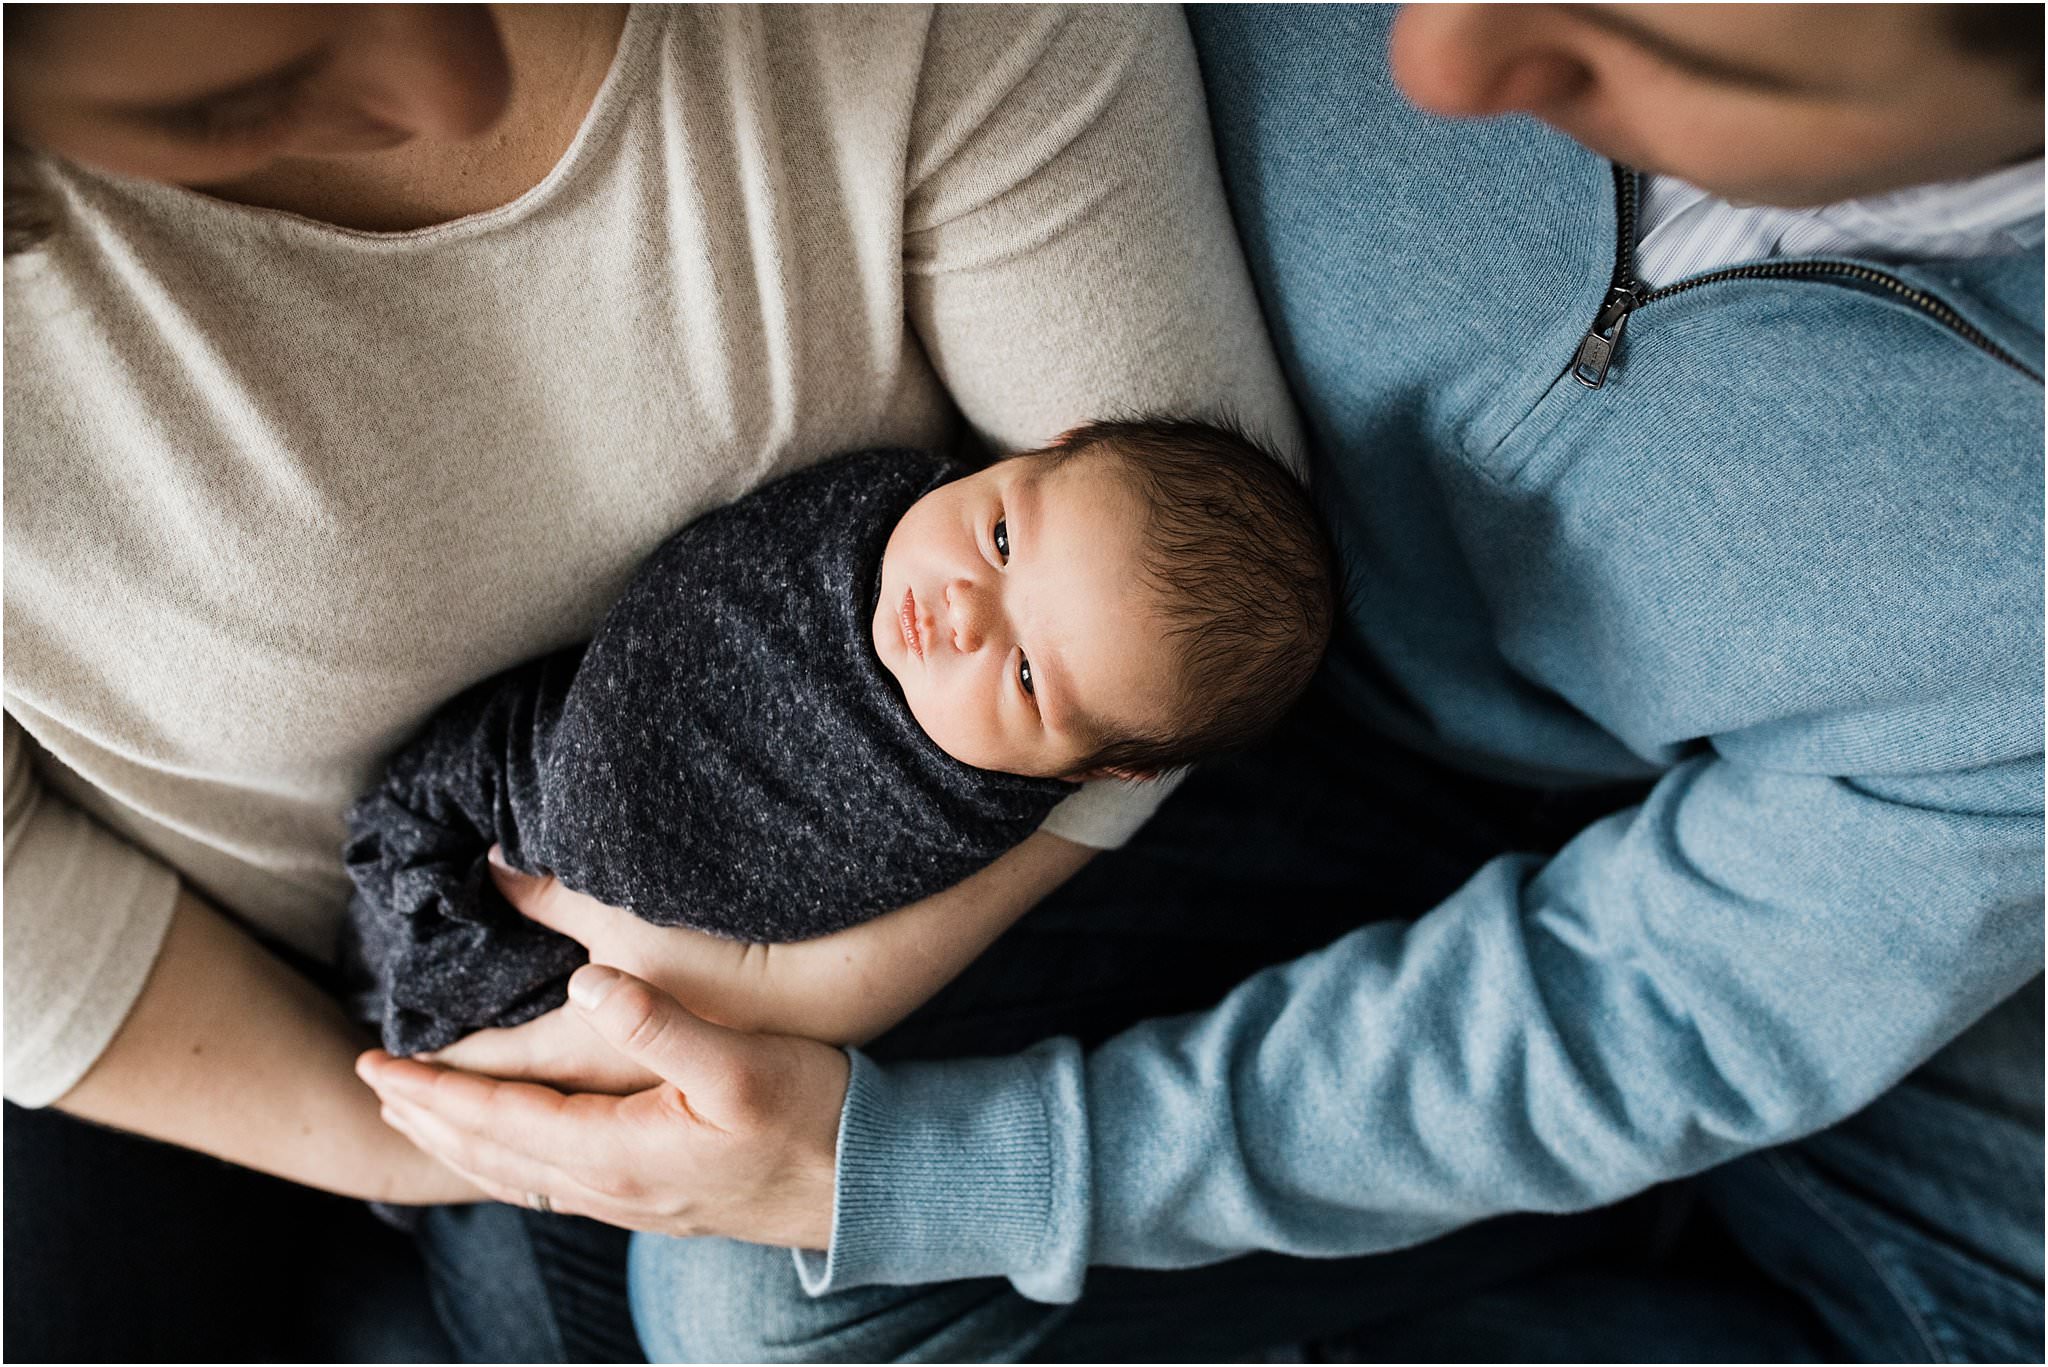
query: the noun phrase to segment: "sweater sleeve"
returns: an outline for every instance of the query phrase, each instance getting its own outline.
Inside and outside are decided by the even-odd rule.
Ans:
[[[1176,6],[943,6],[931,18],[911,133],[905,207],[906,306],[913,327],[953,399],[982,440],[1003,451],[1037,447],[1083,421],[1139,411],[1235,415],[1301,468],[1298,425],[1236,240],[1216,168],[1191,41]],[[1096,848],[1120,846],[1149,816],[1173,785],[1094,783],[1058,808],[1044,829]]]
[[[145,983],[169,925],[179,885],[176,874],[48,790],[37,770],[40,755],[12,714],[5,717],[5,1096],[17,1104],[38,1108],[58,1100],[82,1079],[115,1036]]]
[[[1001,1274],[1034,1299],[1074,1299],[1090,1264],[1167,1268],[1205,1264],[1256,1248],[1329,1257],[1397,1249],[1501,1213],[1587,1209],[1829,1125],[1862,1107],[2042,969],[2042,770],[2039,756],[1930,776],[1855,778],[1773,770],[1706,754],[1674,768],[1641,806],[1595,823],[1549,862],[1504,855],[1417,923],[1367,925],[1324,950],[1254,976],[1208,1013],[1144,1023],[1085,1057],[1068,1041],[1011,1059],[879,1068],[861,1059],[844,1109],[834,1235],[827,1255],[798,1255],[811,1291]]]

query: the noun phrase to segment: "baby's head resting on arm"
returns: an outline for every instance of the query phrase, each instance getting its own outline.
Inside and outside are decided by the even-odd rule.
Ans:
[[[872,641],[922,729],[948,755],[977,767],[1044,778],[1147,777],[1248,743],[1273,726],[1307,686],[1328,640],[1335,596],[1332,553],[1305,491],[1278,461],[1242,432],[1211,422],[1153,418],[1087,424],[1043,450],[1016,455],[927,493],[895,525],[884,554]]]

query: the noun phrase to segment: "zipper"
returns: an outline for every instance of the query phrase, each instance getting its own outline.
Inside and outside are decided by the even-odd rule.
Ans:
[[[1616,262],[1609,289],[1570,366],[1571,375],[1588,389],[1601,389],[1623,338],[1629,317],[1642,306],[1707,285],[1738,279],[1818,280],[1831,283],[1866,285],[1886,292],[2037,383],[2043,378],[1960,316],[1953,308],[1893,275],[1860,264],[1826,261],[1765,262],[1713,271],[1652,290],[1636,276],[1634,262],[1640,181],[1634,170],[1614,164],[1617,203],[1617,239]]]

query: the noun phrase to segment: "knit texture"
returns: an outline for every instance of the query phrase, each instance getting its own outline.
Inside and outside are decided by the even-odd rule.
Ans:
[[[350,808],[345,862],[357,889],[350,906],[344,967],[359,984],[354,1003],[395,1055],[439,1048],[478,1028],[516,1025],[564,1002],[566,977],[588,957],[578,943],[518,916],[489,881],[484,855],[494,839],[513,868],[544,874],[649,921],[762,943],[823,936],[952,886],[1025,838],[1076,785],[975,769],[947,756],[920,729],[870,641],[882,552],[897,521],[918,497],[967,470],[932,455],[881,449],[853,454],[787,477],[693,523],[666,541],[636,573],[588,647],[558,652],[481,683],[452,701],[395,757],[380,787]]]

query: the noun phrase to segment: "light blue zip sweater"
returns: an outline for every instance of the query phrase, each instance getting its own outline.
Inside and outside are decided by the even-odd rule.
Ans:
[[[1408,109],[1386,78],[1384,10],[1336,6],[1191,11],[1236,219],[1314,445],[1317,479],[1354,579],[1332,673],[1350,703],[1442,760],[1492,775],[1563,782],[1661,775],[1646,802],[1594,824],[1549,862],[1503,856],[1415,924],[1369,924],[1323,951],[1252,977],[1212,1012],[1143,1024],[1088,1054],[1059,1041],[1009,1059],[879,1067],[857,1054],[843,1118],[833,1245],[798,1262],[812,1291],[1001,1274],[1039,1300],[1076,1297],[1088,1266],[1189,1267],[1257,1248],[1326,1256],[1394,1249],[1503,1212],[1585,1209],[1831,1124],[1870,1101],[2040,971],[2042,960],[2042,259],[2035,255],[1880,271],[1946,306],[2020,367],[1877,284],[1727,280],[1642,305],[1597,390],[1565,374],[1615,272],[1618,205],[1610,165],[1527,119],[1446,123]]]

